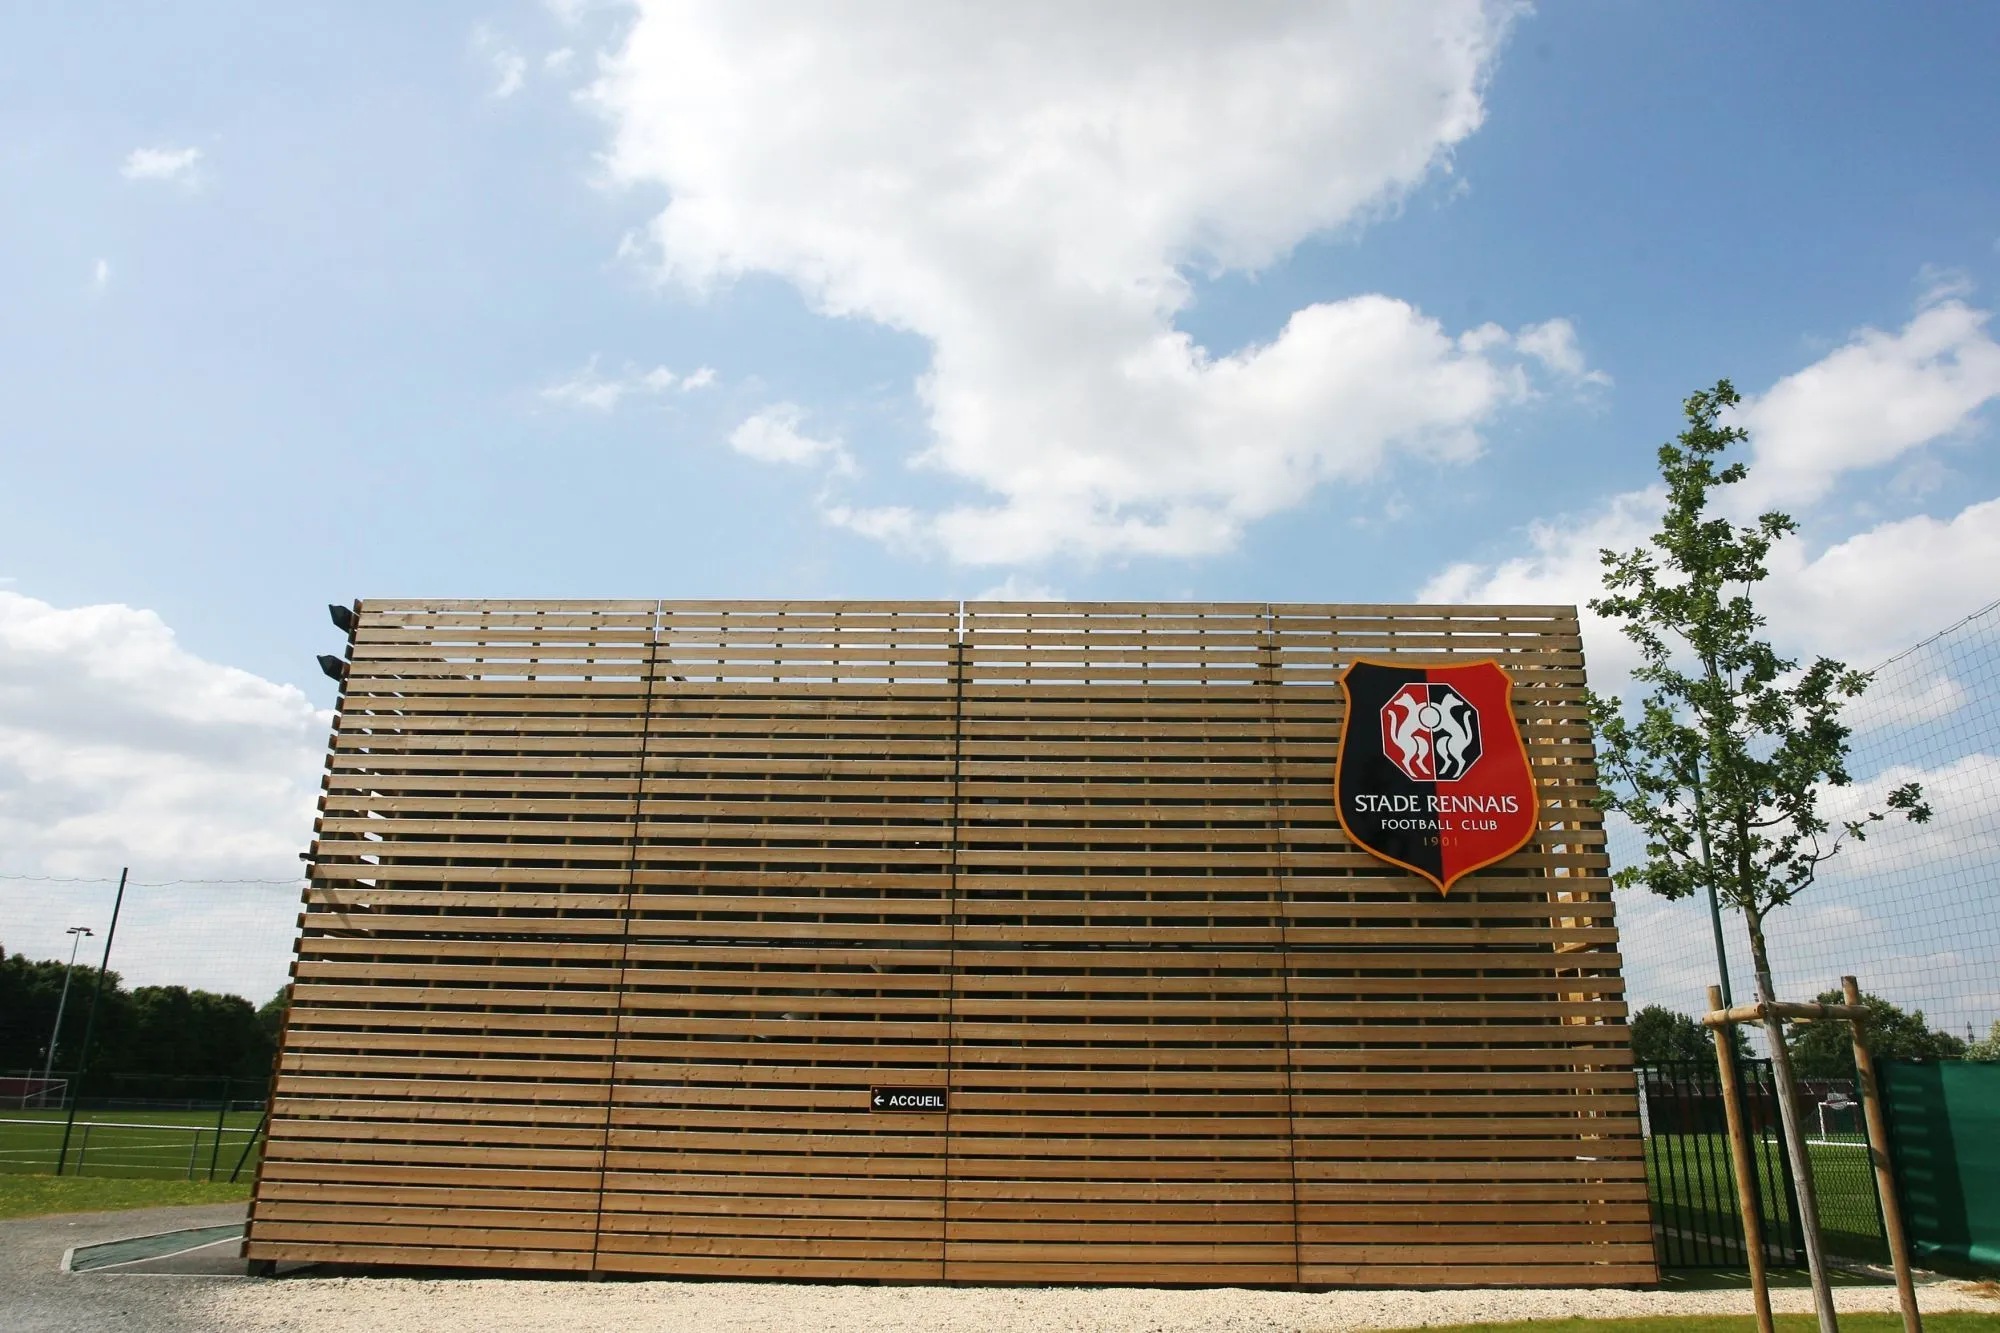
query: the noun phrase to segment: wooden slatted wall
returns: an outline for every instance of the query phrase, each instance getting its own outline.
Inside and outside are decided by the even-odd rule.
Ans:
[[[967,607],[954,1043],[955,1082],[947,1276],[972,1280],[1287,1283],[1296,1279],[1287,1083],[1280,887],[1261,607],[974,606]]]
[[[945,1085],[950,977],[950,881],[957,605],[667,604],[662,611],[655,674],[598,1267],[607,1270],[778,1277],[936,1278],[943,1255],[944,1131],[939,1117],[872,1114],[871,1086]]]
[[[1650,1218],[1600,816],[1587,805],[1597,788],[1584,709],[1581,637],[1571,608],[1273,607],[1288,941],[1301,1281],[1310,1284],[1580,1284],[1654,1281]],[[1328,774],[1344,714],[1338,673],[1356,657],[1432,660],[1499,658],[1513,676],[1516,711],[1545,808],[1537,837],[1505,862],[1459,881],[1448,896],[1349,845],[1337,823]]]
[[[926,1280],[1424,1284],[1650,1282],[1654,1273],[1629,1050],[1573,610],[1546,608],[841,603],[369,603],[363,605],[334,742],[267,1158],[246,1251],[252,1258],[373,1260],[698,1275]],[[1443,897],[1347,844],[1334,818],[1331,781],[1346,663],[1388,654],[1504,661],[1547,809],[1536,841]],[[950,1115],[871,1113],[870,1087],[950,1087]]]
[[[359,621],[328,766],[267,1147],[255,1197],[253,1258],[266,1249],[337,1261],[506,1265],[587,1271],[593,1260],[613,1051],[655,603],[600,603],[575,608],[529,603],[368,603]]]

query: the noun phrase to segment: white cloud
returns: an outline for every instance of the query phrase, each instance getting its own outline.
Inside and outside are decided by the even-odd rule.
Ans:
[[[1867,732],[1882,728],[1905,728],[1944,718],[1965,707],[1971,700],[1971,694],[1964,684],[1948,675],[1939,674],[1939,664],[1933,661],[1913,664],[1922,673],[1895,688],[1888,687],[1880,676],[1867,693],[1852,702],[1842,716],[1858,732]]]
[[[921,538],[922,518],[908,507],[892,506],[858,509],[834,503],[822,505],[821,514],[830,523],[890,546],[907,549],[915,548]]]
[[[1534,358],[1556,374],[1578,382],[1606,386],[1612,383],[1609,374],[1589,368],[1577,341],[1573,325],[1568,319],[1556,318],[1540,324],[1524,328],[1514,340],[1514,347],[1523,354]]]
[[[779,403],[758,412],[741,422],[729,435],[729,444],[736,451],[763,462],[805,464],[826,460],[837,470],[851,469],[851,460],[837,440],[822,440],[806,435],[799,429],[803,415],[801,409],[791,403]]]
[[[1975,751],[1928,770],[1914,765],[1897,765],[1858,781],[1849,787],[1830,790],[1823,802],[1824,813],[1832,820],[1856,818],[1869,811],[1884,809],[1888,792],[1911,781],[1919,783],[1933,812],[1931,823],[1918,826],[1896,818],[1870,828],[1866,842],[1847,846],[1833,864],[1844,878],[1913,874],[1939,858],[1987,867],[2000,862],[2000,825],[1993,817],[1993,802],[2000,793],[2000,757]]]
[[[1749,401],[1743,422],[1752,432],[1750,477],[1719,499],[1742,514],[1765,502],[1822,495],[1842,474],[1879,465],[1915,448],[1966,430],[1976,409],[2000,394],[2000,348],[1983,332],[1988,315],[1949,298],[1926,306],[1896,335],[1869,330]],[[1756,600],[1781,651],[1800,656],[1831,655],[1865,669],[2000,593],[2000,498],[1969,505],[1951,517],[1916,516],[1884,523],[1829,543],[1814,538],[1819,522],[1774,547]],[[1600,549],[1627,550],[1647,541],[1665,505],[1665,492],[1658,486],[1614,496],[1594,511],[1529,525],[1525,552],[1490,564],[1460,563],[1441,570],[1418,593],[1424,602],[1581,603],[1601,594]],[[1617,688],[1636,659],[1621,633],[1585,611],[1585,635],[1600,688]],[[1872,697],[1858,721],[1912,720],[1939,704],[1952,683],[1940,678],[1913,682],[1909,698]]]
[[[111,966],[133,984],[178,984],[232,990],[262,1001],[283,981],[299,895],[297,854],[309,840],[331,714],[315,708],[301,691],[187,653],[156,614],[118,604],[63,609],[0,588],[0,935],[5,949],[43,958],[67,957],[65,927],[80,923],[98,930],[83,956],[102,947],[119,866],[133,870]],[[276,884],[158,887],[159,880],[272,879]],[[82,877],[99,883],[36,882],[19,876]]]
[[[526,60],[514,51],[497,52],[493,57],[496,80],[492,94],[497,100],[511,97],[523,87],[525,79]]]
[[[111,270],[107,260],[100,258],[94,264],[92,276],[92,290],[96,292],[103,292],[108,286],[111,275]]]
[[[202,150],[195,147],[177,149],[161,148],[135,148],[127,157],[121,168],[121,175],[130,180],[150,180],[192,182],[194,169],[203,155]]]
[[[1531,523],[1526,534],[1530,552],[1490,566],[1471,562],[1452,564],[1433,577],[1417,594],[1423,602],[1479,602],[1533,604],[1580,602],[1595,594],[1600,582],[1602,549],[1624,550],[1645,541],[1664,509],[1665,495],[1660,487],[1617,495],[1600,510],[1587,516]]]
[[[1981,408],[2000,396],[2000,346],[1985,330],[1990,315],[1959,300],[1963,285],[1933,281],[1919,312],[1897,333],[1862,328],[1841,348],[1745,403],[1738,421],[1752,432],[1755,462],[1738,498],[1747,507],[1809,503],[1823,497],[1842,473],[1886,464],[1921,446],[1969,430]]]
[[[1655,487],[1615,496],[1594,513],[1534,522],[1526,529],[1528,552],[1488,565],[1465,561],[1445,567],[1418,591],[1418,601],[1440,603],[1573,604],[1583,609],[1585,647],[1589,651],[1593,685],[1600,690],[1615,690],[1638,660],[1635,651],[1613,624],[1593,615],[1584,604],[1601,593],[1601,550],[1627,550],[1647,540],[1665,506],[1665,491]]]
[[[543,57],[542,64],[545,71],[554,74],[559,74],[567,71],[574,62],[575,52],[572,48],[564,47],[547,52]]]
[[[1059,601],[1064,600],[1064,594],[1058,589],[1036,581],[1023,579],[1018,575],[1010,574],[1004,581],[980,592],[968,600],[979,602],[1006,602]]]
[[[528,62],[514,47],[484,25],[474,28],[472,39],[473,48],[489,62],[494,81],[490,94],[493,98],[502,100],[510,98],[520,91],[524,85]]]
[[[156,614],[117,604],[61,609],[15,592],[0,590],[0,842],[7,871],[64,875],[98,873],[126,862],[197,877],[287,875],[308,835],[330,713],[315,709],[300,690],[190,655]]]
[[[712,368],[703,366],[683,378],[663,365],[644,370],[630,367],[616,377],[599,374],[597,357],[593,356],[585,367],[570,377],[540,390],[540,396],[549,401],[600,412],[612,412],[627,396],[660,394],[677,388],[683,392],[696,391],[713,385],[717,376]]]
[[[1813,552],[1807,536],[1788,539],[1772,548],[1768,577],[1755,594],[1772,639],[1788,655],[1831,655],[1866,669],[1962,616],[2000,590],[2000,498],[1972,504],[1948,520],[1919,516],[1879,525]],[[1437,574],[1417,593],[1420,601],[1578,604],[1602,595],[1600,550],[1628,550],[1647,541],[1665,507],[1664,493],[1657,487],[1616,496],[1596,512],[1529,526],[1526,553],[1492,564],[1456,563]],[[1593,677],[1599,689],[1618,689],[1637,657],[1616,626],[1584,611],[1584,626]],[[1915,720],[1942,703],[1950,683],[1928,678],[1912,684],[1911,697],[1874,696],[1855,717],[1871,725]]]
[[[1770,615],[1774,635],[1868,667],[1939,629],[2000,594],[2000,497],[1973,504],[1946,520],[1921,515],[1879,525],[1826,548],[1814,558],[1798,540],[1781,543],[1772,551]]]
[[[1458,0],[1441,5],[1284,8],[1013,5],[924,8],[750,10],[645,4],[591,93],[614,130],[608,161],[615,180],[666,185],[673,199],[650,229],[664,276],[700,288],[758,271],[788,278],[826,315],[858,315],[926,338],[933,358],[919,385],[934,437],[919,461],[980,489],[983,499],[933,515],[895,505],[840,510],[876,529],[938,543],[959,560],[1008,563],[1057,552],[1190,554],[1227,549],[1249,521],[1297,504],[1320,481],[1369,477],[1395,455],[1458,461],[1478,452],[1482,425],[1528,394],[1527,361],[1574,380],[1591,379],[1566,322],[1544,323],[1515,335],[1491,325],[1457,336],[1405,302],[1370,294],[1300,308],[1270,342],[1218,356],[1173,327],[1193,295],[1192,273],[1253,272],[1283,259],[1301,240],[1375,217],[1440,170],[1484,116],[1480,90],[1514,9]]]

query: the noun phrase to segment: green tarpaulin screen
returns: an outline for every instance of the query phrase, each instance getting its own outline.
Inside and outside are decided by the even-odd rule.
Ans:
[[[1915,1262],[1947,1261],[2000,1272],[2000,1063],[1963,1061],[1930,1063],[1884,1061],[1882,1083],[1899,1194]]]

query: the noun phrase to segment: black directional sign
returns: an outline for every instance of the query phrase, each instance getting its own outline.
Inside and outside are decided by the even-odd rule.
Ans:
[[[947,1109],[947,1095],[945,1089],[871,1088],[870,1104],[873,1111],[911,1113],[944,1113]]]

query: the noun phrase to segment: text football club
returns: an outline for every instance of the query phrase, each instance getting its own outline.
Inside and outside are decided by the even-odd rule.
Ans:
[[[1538,820],[1538,799],[1524,744],[1511,707],[1511,677],[1493,660],[1440,667],[1359,659],[1341,677],[1348,704],[1335,777],[1339,820],[1353,842],[1377,857],[1426,877],[1446,893],[1457,878],[1511,855],[1533,836]]]

